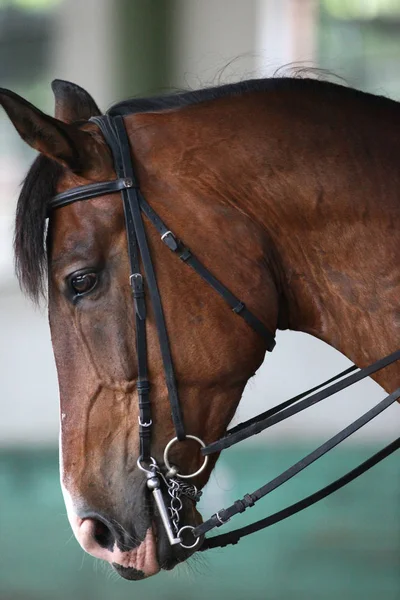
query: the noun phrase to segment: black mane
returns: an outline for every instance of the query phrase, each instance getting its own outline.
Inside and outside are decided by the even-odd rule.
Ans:
[[[133,98],[118,103],[112,106],[107,112],[112,115],[117,114],[124,115],[133,113],[158,111],[179,108],[228,96],[235,96],[243,94],[247,92],[264,91],[271,89],[275,89],[277,82],[281,88],[284,81],[293,81],[293,78],[281,78],[276,79],[257,79],[244,81],[196,90],[181,91],[160,96],[156,96],[144,98]]]
[[[44,283],[47,265],[45,237],[46,207],[48,201],[55,195],[58,180],[63,170],[57,163],[43,156],[38,156],[31,167],[23,184],[17,207],[14,249],[17,275],[22,289],[36,302],[44,290]],[[311,90],[322,89],[328,94],[344,93],[366,97],[380,105],[391,101],[385,98],[372,95],[326,81],[308,78],[303,78],[304,73],[302,72],[295,77],[280,77],[245,81],[194,91],[188,91],[156,97],[132,99],[117,103],[109,109],[108,113],[112,115],[119,114],[123,115],[141,112],[153,112],[183,107],[228,96],[238,96],[249,92],[282,89],[303,88]]]
[[[180,108],[229,96],[239,96],[249,92],[260,92],[278,89],[289,89],[295,86],[301,85],[320,86],[322,83],[335,88],[342,87],[330,82],[319,79],[317,77],[305,79],[302,78],[303,71],[297,70],[297,75],[293,77],[278,77],[266,79],[255,79],[205,88],[198,90],[181,91],[164,95],[145,98],[133,98],[118,103],[112,106],[107,112],[112,115],[118,114],[123,115],[142,112],[152,112],[164,110]],[[318,69],[308,69],[307,72],[311,72],[316,75],[320,74]]]
[[[45,156],[39,154],[31,166],[23,183],[17,205],[14,241],[15,264],[16,272],[21,288],[36,302],[44,293],[44,284],[47,267],[46,245],[45,241],[47,202],[56,194],[57,184],[63,169],[59,164]]]

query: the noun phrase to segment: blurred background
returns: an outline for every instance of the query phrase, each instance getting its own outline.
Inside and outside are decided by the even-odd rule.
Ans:
[[[0,600],[92,600],[136,598],[243,599],[336,599],[391,600],[400,599],[400,496],[398,456],[391,457],[356,482],[306,512],[223,551],[213,551],[176,570],[147,581],[128,583],[111,574],[109,569],[83,553],[71,535],[58,482],[58,391],[45,308],[34,308],[21,294],[14,275],[12,253],[13,217],[20,183],[35,154],[22,143],[1,111],[0,122]],[[54,112],[50,82],[55,77],[74,81],[87,89],[103,109],[125,98],[273,75],[277,71],[290,74],[290,65],[317,66],[333,72],[354,87],[400,99],[400,0],[0,0],[0,85],[16,91],[43,110]],[[385,393],[369,380],[241,446],[227,451],[219,462],[200,506],[205,516],[264,483],[377,402]],[[249,385],[235,421],[249,417],[329,377],[350,365],[347,359],[323,343],[305,335],[290,332],[278,334],[277,347]],[[400,412],[397,405],[345,444],[235,522],[235,526],[277,510],[330,482],[397,436]]]

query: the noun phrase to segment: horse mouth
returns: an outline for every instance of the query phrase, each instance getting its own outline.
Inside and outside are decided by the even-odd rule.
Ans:
[[[115,562],[110,563],[112,567],[117,574],[124,579],[131,581],[138,581],[153,576],[162,570],[169,571],[173,570],[178,565],[185,561],[193,555],[197,548],[192,550],[187,550],[179,547],[179,550],[170,550],[167,557],[164,557],[163,562],[159,562],[158,556],[154,562],[157,562],[157,567],[149,570],[146,565],[144,570],[133,567],[126,567]]]
[[[130,581],[135,581],[143,579],[148,576],[142,570],[131,567],[124,567],[116,563],[112,563],[112,566],[117,573],[123,578]]]
[[[170,571],[193,555],[202,545],[202,538],[194,548],[185,548],[179,544],[171,545],[169,541],[162,522],[156,514],[152,524],[148,531],[145,539],[139,547],[130,552],[135,552],[136,561],[125,561],[124,565],[114,561],[110,561],[110,563],[116,573],[126,580],[133,581],[141,580],[152,576],[163,570]],[[199,514],[193,507],[190,511],[185,511],[186,521],[190,520],[196,522],[202,519]],[[188,541],[185,536],[182,540],[184,543]]]
[[[65,491],[65,494],[68,517],[75,536],[84,551],[98,559],[106,561],[120,577],[132,581],[139,580],[153,576],[161,570],[171,570],[180,563],[184,562],[200,548],[203,540],[199,539],[196,545],[186,548],[181,545],[191,546],[195,540],[194,536],[189,540],[186,534],[202,523],[202,518],[192,498],[184,495],[177,515],[171,515],[170,529],[166,526],[167,522],[149,493],[144,489],[143,499],[128,507],[129,513],[125,514],[121,511],[120,519],[105,517],[104,513],[85,509],[82,502],[78,513],[74,508],[79,506],[78,500],[74,502]],[[176,539],[183,528],[184,532],[179,535],[181,544]]]

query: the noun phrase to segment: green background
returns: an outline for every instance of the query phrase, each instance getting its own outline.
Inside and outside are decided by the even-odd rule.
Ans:
[[[9,451],[0,452],[0,600],[120,600],[130,598],[151,600],[214,599],[323,600],[337,599],[396,600],[400,599],[400,529],[398,455],[392,456],[354,483],[301,514],[242,541],[239,545],[198,555],[188,563],[169,573],[162,573],[146,581],[128,582],[121,579],[106,565],[84,554],[74,539],[66,517],[58,479],[58,457],[55,451]],[[228,450],[217,465],[216,478],[229,481],[218,485],[225,503],[255,489],[313,448],[297,445],[281,447],[273,445],[257,449]],[[237,526],[273,512],[327,484],[377,450],[375,446],[349,447],[338,449],[230,524]],[[211,510],[223,508],[214,504]]]

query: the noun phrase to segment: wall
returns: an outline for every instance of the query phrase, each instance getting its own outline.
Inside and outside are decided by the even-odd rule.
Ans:
[[[114,100],[167,87],[197,86],[256,75],[263,69],[270,72],[280,65],[313,55],[316,50],[317,3],[308,0],[299,4],[297,0],[245,2],[241,0],[175,0],[169,4],[159,0],[129,2],[121,0],[118,11],[110,0],[93,1],[68,0],[57,8],[55,18],[57,40],[48,70],[48,80],[55,76],[72,80],[88,88],[102,107],[108,107]],[[58,429],[57,388],[45,310],[38,311],[22,298],[13,274],[11,247],[12,217],[18,182],[32,155],[26,153],[24,144],[15,135],[12,127],[3,120],[3,129],[23,158],[8,165],[0,189],[0,272],[1,377],[6,392],[0,405],[0,444],[19,443],[56,443]],[[304,335],[289,332],[279,335],[277,348],[266,360],[255,379],[249,383],[238,416],[245,418],[300,392],[345,368],[350,362],[323,343]],[[299,437],[316,438],[333,433],[381,398],[384,393],[371,381],[367,381],[279,427],[256,440]],[[391,438],[396,427],[395,408],[394,406],[358,436],[366,439]],[[46,87],[46,104],[52,105],[50,88]]]

